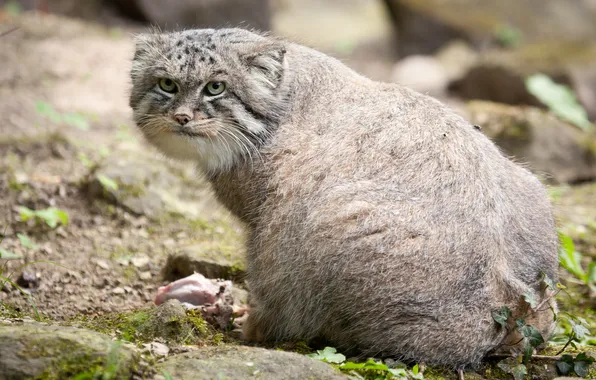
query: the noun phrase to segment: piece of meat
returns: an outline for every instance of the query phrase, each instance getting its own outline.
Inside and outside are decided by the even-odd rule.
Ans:
[[[232,285],[231,281],[223,281],[219,282],[215,280],[206,279],[202,274],[195,273],[195,274],[171,283],[158,289],[158,292],[155,298],[155,304],[159,305],[170,299],[177,299],[182,303],[188,306],[199,306],[207,304],[215,304]]]

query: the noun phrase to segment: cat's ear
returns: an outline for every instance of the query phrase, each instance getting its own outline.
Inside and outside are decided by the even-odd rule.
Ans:
[[[251,74],[256,78],[264,82],[268,87],[275,88],[279,85],[283,76],[284,68],[284,63],[286,52],[286,48],[281,44],[270,44],[262,47],[256,51],[247,54],[243,57],[248,67]]]
[[[143,33],[139,34],[135,34],[134,38],[135,49],[134,54],[134,59],[137,59],[143,56],[147,55],[148,52],[155,48],[155,44],[157,36],[152,33]]]

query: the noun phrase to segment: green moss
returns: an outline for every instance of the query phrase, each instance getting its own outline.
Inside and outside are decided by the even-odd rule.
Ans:
[[[131,375],[132,371],[136,369],[136,362],[131,367],[130,363],[123,365],[124,358],[120,353],[120,342],[114,342],[108,354],[99,356],[95,352],[78,347],[73,351],[72,342],[68,341],[61,347],[55,344],[51,345],[53,352],[45,352],[44,354],[58,357],[37,379],[42,380],[73,378],[80,380],[85,379],[96,379],[100,378],[105,380],[127,378]],[[69,353],[66,357],[59,357],[66,352]]]
[[[13,306],[0,301],[0,318],[11,319],[21,319],[26,316],[26,314],[14,308]]]
[[[102,316],[81,316],[73,319],[68,324],[80,326],[99,332],[111,335],[116,335],[117,338],[137,344],[147,343],[159,338],[165,339],[167,343],[190,344],[219,344],[223,338],[213,330],[202,317],[199,309],[187,310],[185,315],[180,315],[173,313],[168,314],[163,308],[157,308],[141,310],[127,313],[110,314]]]

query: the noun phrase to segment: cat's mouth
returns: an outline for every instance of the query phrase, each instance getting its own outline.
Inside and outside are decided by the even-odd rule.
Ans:
[[[174,129],[174,133],[178,135],[188,137],[211,138],[217,136],[217,131],[213,128],[206,127],[202,126],[203,127],[182,127]]]

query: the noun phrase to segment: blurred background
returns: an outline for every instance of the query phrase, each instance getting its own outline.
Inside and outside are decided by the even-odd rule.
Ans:
[[[53,319],[67,319],[79,314],[118,312],[150,304],[157,286],[196,271],[235,280],[243,267],[242,229],[212,198],[207,185],[187,166],[158,158],[144,143],[132,121],[128,104],[130,63],[133,52],[132,35],[154,25],[167,29],[237,26],[269,31],[325,52],[372,79],[400,83],[444,101],[479,127],[508,155],[526,166],[548,184],[562,238],[561,277],[572,297],[558,296],[564,310],[586,317],[588,327],[596,331],[596,127],[596,0],[85,0],[0,0],[0,207],[0,255],[13,254],[15,269],[24,261],[49,260],[76,270],[47,266],[15,270],[13,281],[31,293],[39,311]],[[3,302],[28,310],[28,300],[13,287],[0,280],[0,307]],[[558,336],[572,335],[573,322],[559,321]],[[580,338],[582,344],[595,344],[596,340],[587,335]]]

